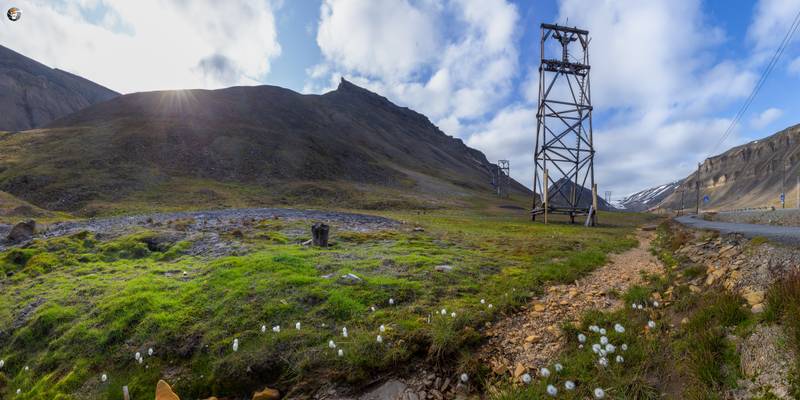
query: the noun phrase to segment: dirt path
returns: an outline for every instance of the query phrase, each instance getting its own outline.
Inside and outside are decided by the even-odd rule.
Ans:
[[[622,301],[607,295],[612,292],[624,293],[629,286],[643,283],[642,271],[649,273],[661,273],[663,269],[662,265],[650,252],[650,244],[655,235],[654,232],[637,231],[639,246],[620,254],[611,255],[608,263],[573,284],[552,286],[547,289],[545,295],[533,301],[527,309],[498,322],[486,331],[490,339],[478,352],[481,360],[491,366],[497,375],[510,374],[516,378],[525,372],[538,369],[554,359],[565,342],[558,327],[564,322],[571,321],[578,322],[582,314],[588,309],[612,310],[622,306]]]

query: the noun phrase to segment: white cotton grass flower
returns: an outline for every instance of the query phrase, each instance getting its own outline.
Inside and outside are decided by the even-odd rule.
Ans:
[[[592,345],[592,351],[595,353],[599,353],[599,352],[601,349],[601,345],[597,343],[596,343]]]
[[[272,328],[273,332],[278,333],[280,333],[281,327],[280,329],[280,325],[277,325]]]
[[[454,312],[452,312],[451,315],[452,318],[455,318],[456,317],[456,313]]]
[[[657,301],[653,301],[653,307],[658,308],[659,306],[659,302]]]
[[[608,365],[608,360],[606,357],[602,357],[598,360],[598,364],[602,366],[603,367],[607,367]]]
[[[485,299],[480,299],[480,304],[485,304]]]
[[[267,329],[266,325],[262,325],[261,328],[261,332],[264,333],[266,332],[266,327]]]
[[[329,340],[328,345],[329,348],[334,349],[336,348],[336,345],[334,341],[333,340]]]
[[[578,347],[579,349],[583,349],[584,347],[583,343],[582,345],[581,343]]]
[[[337,355],[339,356],[337,357],[343,357],[344,355],[343,349],[338,349]]]
[[[605,328],[601,328],[599,331],[599,334],[604,335],[606,335],[607,332]]]
[[[563,365],[559,363],[556,363],[554,366],[554,368],[557,373],[562,371],[563,369]]]
[[[548,368],[544,367],[542,367],[539,372],[540,372],[540,376],[546,378],[550,376],[551,374],[550,370]]]
[[[632,309],[636,310],[637,309],[637,305],[636,303],[632,303]]]
[[[152,348],[148,348],[148,356],[153,356],[154,352],[153,348],[151,347]]]
[[[446,315],[447,313],[446,309],[444,308],[442,308],[440,312],[441,315]]]
[[[373,306],[370,307],[370,308],[372,312],[375,312],[376,310],[377,309]]]
[[[462,373],[460,376],[460,379],[462,383],[467,383],[468,379],[468,375],[466,373]]]
[[[551,384],[547,386],[546,390],[549,396],[556,396],[558,392],[557,388],[553,385]]]
[[[605,397],[605,393],[603,389],[601,388],[597,388],[595,389],[594,390],[594,397],[597,399],[602,399]]]
[[[379,331],[382,333],[384,333],[386,330],[385,325],[381,324],[379,327]]]
[[[530,384],[532,380],[532,378],[530,374],[526,373],[521,376],[521,378],[522,382],[526,384]]]
[[[233,342],[232,348],[234,352],[237,352],[239,347],[239,341],[237,337]]]
[[[143,358],[139,358],[138,361],[139,364],[143,364]]]
[[[605,346],[605,349],[606,353],[610,354],[615,352],[616,348],[613,344],[609,343]]]
[[[585,343],[587,338],[586,337],[584,334],[580,333],[577,336],[579,343]]]
[[[5,363],[5,361],[1,359],[0,360],[0,369],[2,369],[4,367]]]
[[[618,323],[614,325],[614,330],[619,333],[623,333],[625,332],[625,328],[620,324]]]
[[[575,389],[575,384],[573,381],[567,380],[564,384],[564,386],[567,391],[571,391]]]
[[[601,345],[605,345],[609,342],[607,337],[605,336],[601,336],[600,339],[600,343]]]
[[[491,305],[490,303],[488,306],[489,309],[492,309],[493,307],[492,303]]]
[[[607,353],[605,350],[606,349],[601,348],[598,352],[598,355],[602,356],[600,357],[605,357]]]
[[[21,389],[18,388],[16,391],[16,394],[19,395],[21,394]]]
[[[301,328],[301,324],[300,322],[296,322],[295,327],[296,330],[300,330]]]
[[[643,310],[643,308],[644,308],[642,304],[638,304],[637,307],[638,310]]]
[[[595,333],[597,333],[601,330],[600,329],[597,325],[591,325],[589,328],[589,330]]]
[[[388,305],[393,305],[395,304],[395,300],[392,298],[390,298],[388,302],[390,304]]]
[[[101,382],[106,382],[108,380],[107,373],[106,375],[105,373],[101,375]]]
[[[383,339],[381,335],[377,335],[376,339],[377,343],[383,343]]]
[[[627,351],[628,347],[628,345],[626,344],[622,344],[621,346],[621,350],[623,351]]]
[[[650,329],[654,329],[656,327],[656,323],[654,321],[650,320],[649,320],[647,324],[647,327]]]
[[[615,359],[616,362],[618,363],[622,363],[624,362],[624,358],[620,355],[617,355]]]
[[[348,331],[346,327],[343,327],[342,330],[342,336],[346,338],[348,337]]]

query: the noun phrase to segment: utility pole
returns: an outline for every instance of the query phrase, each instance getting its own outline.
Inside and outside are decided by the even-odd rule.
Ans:
[[[680,208],[678,211],[678,216],[680,216],[684,208],[684,196],[685,190],[681,190],[680,193],[681,193],[681,197]]]
[[[698,215],[699,217],[700,201],[700,173],[701,163],[698,163],[698,167],[696,175],[696,206],[696,215]]]
[[[577,216],[586,216],[590,218],[590,224],[595,225],[597,221],[597,196],[593,165],[595,151],[593,146],[592,117],[593,108],[590,94],[589,32],[582,29],[551,24],[541,24],[539,82],[536,135],[534,151],[533,207],[530,214],[534,221],[538,215],[562,214],[568,216],[573,224]],[[537,201],[538,194],[544,195]],[[544,170],[548,171],[545,179]]]
[[[786,182],[786,162],[785,158],[781,160],[782,162],[782,185],[780,198],[781,204],[781,208],[785,208],[785,204]]]

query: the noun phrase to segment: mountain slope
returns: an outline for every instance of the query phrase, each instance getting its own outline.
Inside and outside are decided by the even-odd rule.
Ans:
[[[110,99],[120,94],[78,76],[56,69],[52,69],[0,45],[0,131],[20,131],[42,126],[47,123],[96,103]]]
[[[753,207],[780,206],[780,197],[785,175],[786,207],[796,207],[797,179],[800,174],[800,124],[782,130],[766,138],[735,147],[719,155],[706,159],[700,167],[700,197],[709,196],[709,202],[700,204],[702,210],[721,210]],[[691,173],[674,192],[658,206],[667,209],[680,209],[680,191],[685,191],[684,207],[694,209],[696,202],[695,185],[697,174]]]
[[[174,206],[182,205],[231,206],[276,203],[334,204],[339,207],[440,206],[478,194],[491,194],[491,165],[482,153],[439,131],[424,115],[396,106],[384,98],[343,80],[337,90],[321,95],[303,95],[274,86],[236,87],[218,90],[161,91],[124,95],[59,119],[42,129],[0,136],[0,188],[34,204],[50,209],[77,211],[85,206],[102,207],[111,203],[127,202]],[[514,181],[511,197],[528,196],[529,190]]]
[[[680,185],[682,181],[677,181],[655,187],[646,189],[635,193],[628,196],[619,201],[616,205],[620,208],[626,211],[639,212],[648,210],[659,205],[662,201],[673,193]]]
[[[567,206],[569,197],[575,184],[566,178],[562,178],[548,188],[548,196],[553,206]],[[592,191],[586,187],[579,186],[579,190],[576,195],[580,207],[589,207],[592,203]],[[598,196],[598,208],[602,211],[612,211],[617,209],[607,202],[602,197]],[[561,194],[555,192],[560,189]]]

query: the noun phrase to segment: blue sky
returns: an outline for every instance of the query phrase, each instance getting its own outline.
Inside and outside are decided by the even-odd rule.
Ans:
[[[427,115],[439,128],[485,153],[490,160],[511,159],[512,176],[530,186],[535,120],[539,23],[544,22],[568,23],[591,31],[592,86],[597,157],[596,173],[600,191],[611,190],[616,198],[634,191],[685,177],[710,152],[749,93],[800,7],[800,0],[714,1],[686,0],[568,0],[546,1],[475,0],[261,0],[226,1],[98,0],[0,0],[0,5],[21,7],[24,17],[15,23],[5,20],[0,26],[0,43],[51,66],[71,71],[121,92],[266,84],[282,86],[304,93],[320,93],[333,89],[341,76]],[[800,37],[798,33],[730,139],[718,151],[764,136],[800,122]]]

